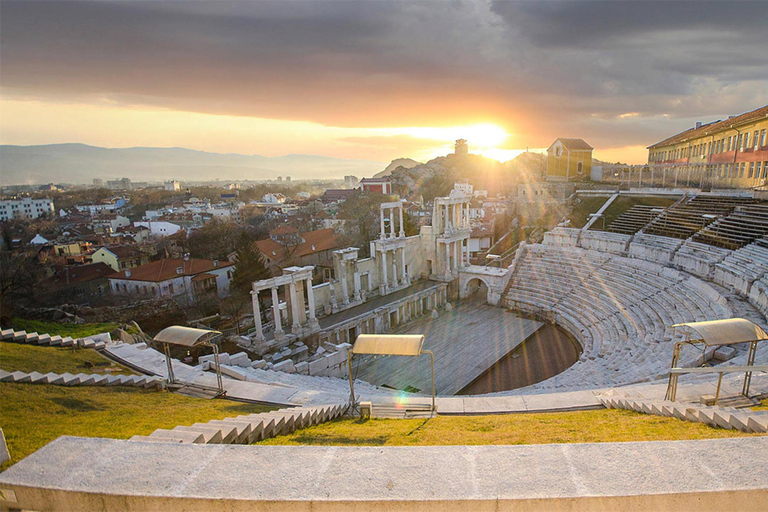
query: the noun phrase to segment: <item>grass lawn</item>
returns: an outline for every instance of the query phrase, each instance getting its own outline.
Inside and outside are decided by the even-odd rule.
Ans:
[[[221,399],[209,400],[186,397],[168,392],[122,387],[69,387],[42,385],[0,383],[0,426],[3,430],[12,459],[0,468],[5,468],[30,454],[61,435],[126,439],[134,435],[147,435],[159,428],[171,429],[178,425],[185,425],[233,416],[263,412],[275,408],[241,403]]]
[[[356,420],[340,420],[301,430],[289,435],[266,440],[259,444],[278,445],[345,445],[350,446],[463,445],[534,444],[561,443],[609,442],[699,439],[752,436],[761,434],[746,434],[732,430],[716,429],[703,424],[615,409],[573,412],[479,416],[440,416],[430,419],[395,420],[391,419],[374,419],[363,422]]]
[[[3,326],[3,328],[12,328],[17,331],[23,330],[29,333],[34,332],[41,334],[59,335],[63,337],[69,336],[76,339],[114,330],[119,325],[112,323],[72,324],[68,324],[53,322],[47,322],[17,318],[12,318],[10,326]]]
[[[60,373],[96,373],[129,374],[136,373],[106,358],[95,350],[81,348],[40,346],[18,343],[0,342],[0,369],[10,372],[15,371],[31,372],[36,371],[43,373],[51,372]]]
[[[568,217],[571,221],[568,227],[581,228],[585,225],[588,220],[588,215],[597,211],[603,206],[608,199],[608,197],[581,197],[579,203],[574,205],[572,211]]]

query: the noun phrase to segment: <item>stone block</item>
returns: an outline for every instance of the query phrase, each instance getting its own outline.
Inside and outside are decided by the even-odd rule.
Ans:
[[[295,364],[294,366],[296,373],[307,375],[309,374],[309,363],[305,361],[304,362],[300,362]]]
[[[245,367],[250,367],[251,363],[250,359],[245,352],[240,352],[230,356],[230,365]]]
[[[158,429],[151,433],[149,437],[157,439],[161,439],[167,442],[186,443],[205,444],[204,435],[200,432],[196,432],[162,429]]]
[[[251,363],[251,367],[255,369],[264,369],[266,366],[267,362],[263,359],[262,360],[258,360],[254,361]]]
[[[273,366],[273,370],[278,371],[282,371],[288,373],[295,373],[295,369],[293,361],[290,359],[286,359],[278,363]]]

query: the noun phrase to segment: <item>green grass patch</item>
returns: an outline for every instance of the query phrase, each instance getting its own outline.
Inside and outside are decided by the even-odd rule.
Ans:
[[[677,440],[740,437],[760,434],[746,434],[736,431],[713,428],[704,424],[622,410],[608,409],[604,410],[555,413],[498,415],[488,416],[440,416],[430,419],[397,420],[393,419],[373,419],[362,422],[358,420],[340,420],[301,430],[289,435],[266,440],[259,444],[284,445],[405,446],[410,445],[493,445],[606,442]]]
[[[59,335],[65,337],[80,338],[111,331],[119,326],[114,323],[69,324],[54,322],[47,322],[17,318],[11,319],[11,326],[2,326],[5,328],[12,328],[17,331],[23,330],[29,333],[34,332],[41,334]]]
[[[103,356],[95,350],[82,348],[41,346],[7,342],[1,342],[0,347],[0,369],[10,372],[17,371],[29,372],[36,371],[42,373],[67,373],[129,374],[136,373]]]
[[[582,197],[578,203],[574,205],[572,210],[568,217],[570,221],[569,227],[578,228],[582,228],[588,220],[589,214],[597,212],[605,203],[608,199],[608,197]]]
[[[188,397],[167,392],[124,387],[67,387],[44,385],[0,383],[0,423],[7,441],[12,459],[0,468],[4,469],[62,435],[127,439],[134,435],[147,435],[159,428],[171,429],[178,425],[185,425],[233,416],[258,413],[274,409],[273,407],[240,403],[222,399],[208,400]]]

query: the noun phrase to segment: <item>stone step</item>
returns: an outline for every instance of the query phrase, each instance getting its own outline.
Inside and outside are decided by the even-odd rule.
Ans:
[[[57,335],[53,335],[55,336],[50,336],[45,342],[41,342],[38,344],[42,344],[54,346],[61,345],[62,339],[62,337]]]
[[[180,426],[173,427],[173,432],[194,433],[202,435],[204,444],[222,444],[222,430],[212,426],[206,427]]]
[[[61,344],[62,347],[69,347],[74,345],[76,343],[75,342],[72,338],[68,337],[62,339]]]
[[[33,332],[31,333],[27,333],[25,341],[28,343],[37,343],[39,338],[39,336],[37,332]]]
[[[226,419],[224,420],[211,420],[206,424],[217,427],[235,427],[236,435],[233,443],[240,444],[250,444],[253,431],[253,423],[246,421],[237,421],[233,419],[231,420]]]
[[[191,426],[197,428],[210,428],[219,430],[221,434],[221,444],[233,444],[236,440],[238,436],[237,429],[234,425],[226,425],[220,426],[216,425],[212,425],[205,423],[196,423]]]
[[[764,433],[768,432],[768,416],[764,415],[756,415],[752,414],[748,420],[747,425],[753,432],[758,433]]]
[[[34,371],[29,374],[30,376],[30,382],[34,384],[46,384],[48,383],[48,379],[46,375],[39,372]]]
[[[26,331],[22,330],[20,331],[15,331],[13,332],[12,341],[16,341],[17,342],[21,341],[25,341],[26,335]]]
[[[0,382],[13,382],[13,377],[11,373],[3,370],[0,370]]]
[[[14,330],[12,329],[3,329],[0,333],[0,338],[2,341],[6,341],[14,339],[13,338]]]
[[[161,439],[167,442],[205,444],[204,435],[199,432],[187,432],[178,430],[158,429],[151,433],[149,437],[157,439]]]
[[[46,345],[50,343],[50,338],[52,337],[48,334],[42,334],[38,336],[37,343],[39,345]]]

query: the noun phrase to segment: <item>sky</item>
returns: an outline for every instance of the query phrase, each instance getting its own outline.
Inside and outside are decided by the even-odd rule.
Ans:
[[[768,104],[768,7],[764,2],[500,1],[254,1],[48,2],[3,0],[0,4],[0,143],[21,145],[77,142],[108,147],[155,146],[265,155],[306,154],[384,161],[406,156],[422,161],[451,151],[454,138],[467,138],[472,151],[504,161],[527,149],[542,150],[559,137],[581,137],[595,148],[595,158],[641,164],[647,160],[647,146],[703,121],[720,119]]]

